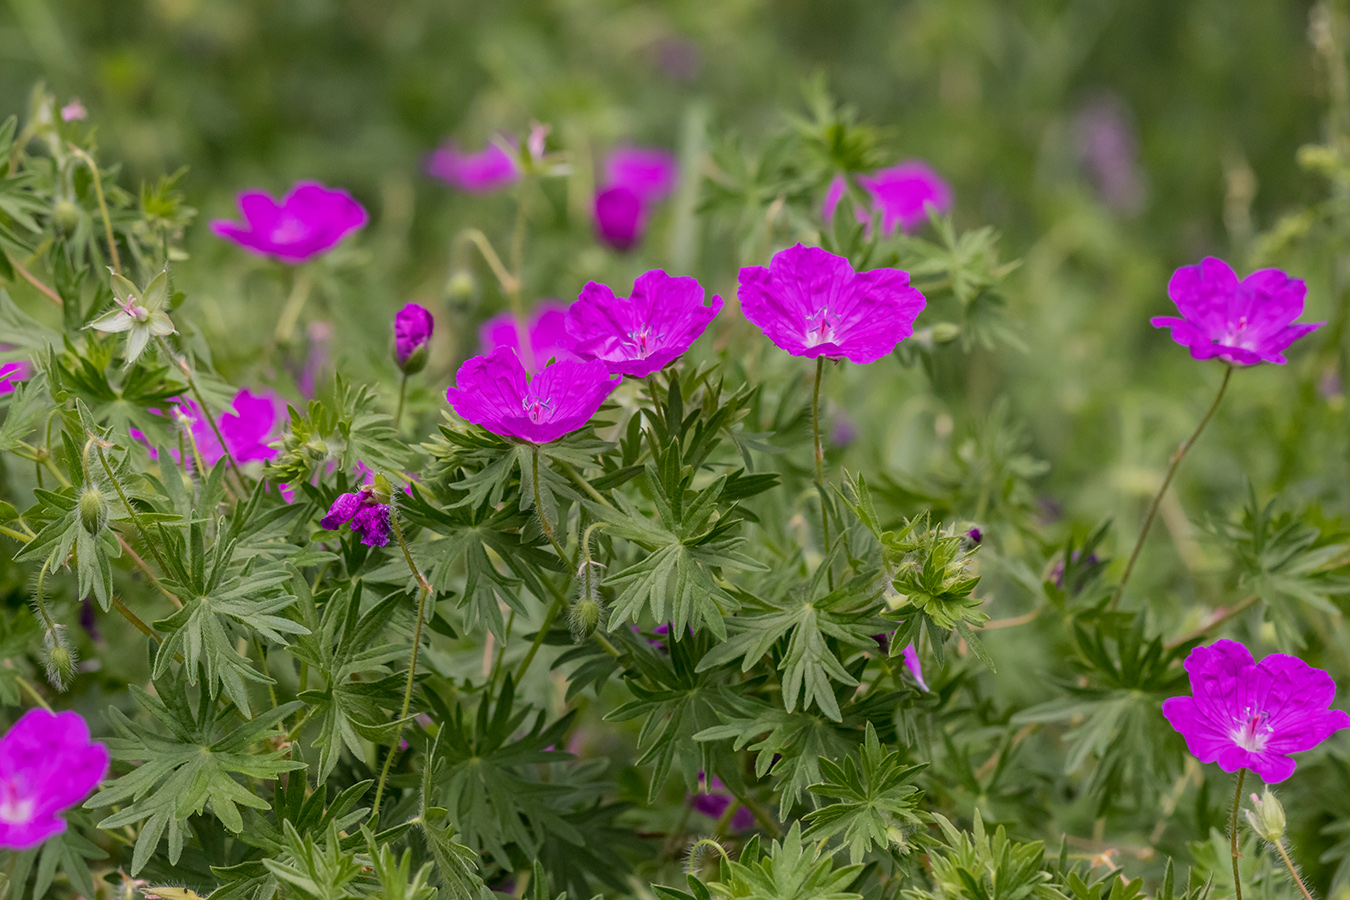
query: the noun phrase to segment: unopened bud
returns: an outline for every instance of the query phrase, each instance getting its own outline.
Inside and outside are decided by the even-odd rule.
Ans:
[[[1259,798],[1254,792],[1251,796],[1253,809],[1245,811],[1250,825],[1259,836],[1270,843],[1277,843],[1282,839],[1286,825],[1286,817],[1282,805],[1267,787]]]
[[[425,367],[429,358],[429,343],[424,342],[415,347],[402,361],[398,363],[400,369],[407,375],[415,375],[422,371]]]
[[[45,661],[45,671],[48,682],[59,691],[67,690],[75,675],[76,655],[66,639],[64,625],[55,625],[45,633],[44,642],[46,654]]]
[[[312,460],[317,461],[322,461],[326,459],[329,451],[326,443],[319,439],[315,438],[303,444],[301,449],[305,455]]]
[[[71,234],[77,227],[80,220],[80,207],[68,198],[57,202],[53,208],[52,219],[57,228],[64,234]]]
[[[381,474],[376,474],[373,478],[370,486],[371,490],[371,496],[374,501],[381,504],[389,504],[392,498],[394,491],[393,485],[385,475]]]
[[[101,490],[97,486],[89,485],[82,493],[79,500],[79,512],[81,523],[86,531],[91,535],[96,535],[107,523],[109,511],[108,503]]]
[[[939,344],[950,342],[960,337],[961,333],[961,329],[959,325],[948,322],[937,322],[931,328],[932,341]]]
[[[465,269],[456,269],[448,278],[445,289],[447,299],[460,304],[469,304],[477,294],[477,283],[472,273]]]
[[[600,625],[604,610],[599,598],[592,592],[586,592],[573,603],[569,611],[569,624],[574,641],[580,643],[594,634]]]

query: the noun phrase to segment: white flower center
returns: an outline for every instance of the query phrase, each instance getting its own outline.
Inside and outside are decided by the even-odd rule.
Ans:
[[[807,317],[805,338],[807,347],[813,347],[821,344],[834,342],[836,330],[840,321],[840,315],[831,312],[827,307]]]
[[[21,796],[18,784],[12,780],[0,781],[0,823],[8,825],[26,824],[32,820],[35,806],[34,798]]]
[[[1224,345],[1246,349],[1252,349],[1251,345],[1252,341],[1246,332],[1249,324],[1246,316],[1242,316],[1226,330],[1221,341]]]
[[[627,336],[628,342],[636,347],[638,354],[644,358],[650,354],[654,348],[656,342],[662,338],[660,334],[651,334],[650,326],[645,326],[638,331],[629,332]]]
[[[1244,719],[1231,733],[1232,740],[1240,747],[1249,752],[1259,752],[1263,750],[1274,730],[1269,714],[1263,711],[1254,712],[1249,706],[1244,712]]]
[[[271,232],[271,240],[275,243],[284,245],[296,243],[308,237],[311,233],[312,229],[305,223],[293,216],[286,216],[274,226]]]

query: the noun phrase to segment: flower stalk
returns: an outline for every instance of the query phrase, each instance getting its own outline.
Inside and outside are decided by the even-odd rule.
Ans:
[[[1234,880],[1235,900],[1241,900],[1242,895],[1240,886],[1238,836],[1238,816],[1246,770],[1245,768],[1239,768],[1230,822],[1230,842],[1232,871]]]

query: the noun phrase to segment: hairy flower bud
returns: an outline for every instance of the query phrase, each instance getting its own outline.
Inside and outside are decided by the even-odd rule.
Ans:
[[[69,235],[76,229],[80,220],[80,207],[69,199],[64,199],[57,202],[53,207],[52,220],[61,233]]]
[[[464,269],[458,269],[449,276],[445,288],[446,298],[454,303],[466,305],[472,302],[477,293],[477,283],[472,273]]]
[[[1286,825],[1286,817],[1282,805],[1267,787],[1259,798],[1255,793],[1251,794],[1253,809],[1245,811],[1247,819],[1255,832],[1262,838],[1271,843],[1277,843],[1282,839]]]
[[[574,641],[579,644],[594,634],[603,621],[605,611],[601,600],[593,590],[585,593],[574,602],[569,610],[569,624]]]
[[[81,523],[86,531],[91,535],[96,535],[107,523],[109,512],[108,503],[103,493],[97,486],[89,485],[82,493],[79,500],[79,512]]]
[[[48,682],[59,691],[67,690],[75,675],[76,654],[66,638],[65,627],[61,625],[55,625],[44,634],[45,660],[45,672]]]
[[[394,493],[394,489],[392,484],[387,477],[382,474],[376,474],[372,479],[370,487],[371,489],[371,497],[376,503],[383,504],[389,504]]]

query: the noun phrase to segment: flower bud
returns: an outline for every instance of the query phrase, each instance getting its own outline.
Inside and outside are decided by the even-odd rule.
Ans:
[[[961,334],[961,330],[960,326],[954,323],[946,322],[939,322],[932,325],[931,332],[933,342],[937,344],[947,343],[957,339]]]
[[[64,199],[59,201],[54,205],[52,215],[53,221],[59,231],[64,234],[71,234],[79,224],[80,218],[80,209],[78,205],[69,199]]]
[[[79,500],[79,516],[84,529],[91,535],[96,535],[107,523],[109,512],[108,503],[101,490],[93,485],[89,485],[82,493]]]
[[[390,504],[394,490],[393,486],[387,477],[382,474],[375,474],[370,485],[369,485],[371,497],[376,503],[383,504]]]
[[[601,623],[604,610],[599,598],[592,591],[588,591],[578,598],[572,605],[569,611],[569,623],[574,642],[580,643],[593,635]]]
[[[477,291],[477,283],[472,273],[464,269],[457,269],[448,278],[445,288],[446,298],[455,303],[467,305],[473,301]]]
[[[301,448],[305,456],[314,461],[322,461],[327,458],[329,451],[325,442],[317,438],[315,438],[303,444]]]
[[[1254,831],[1262,838],[1271,843],[1277,843],[1282,839],[1286,825],[1286,817],[1282,806],[1267,786],[1261,797],[1251,794],[1253,809],[1244,811],[1249,823]]]
[[[76,654],[70,646],[65,634],[65,626],[55,625],[44,634],[45,657],[45,671],[48,682],[59,691],[67,690],[75,675]]]
[[[416,374],[425,367],[428,357],[428,345],[434,329],[434,320],[429,311],[415,303],[409,303],[396,314],[394,325],[396,362],[401,371],[408,375]]]

